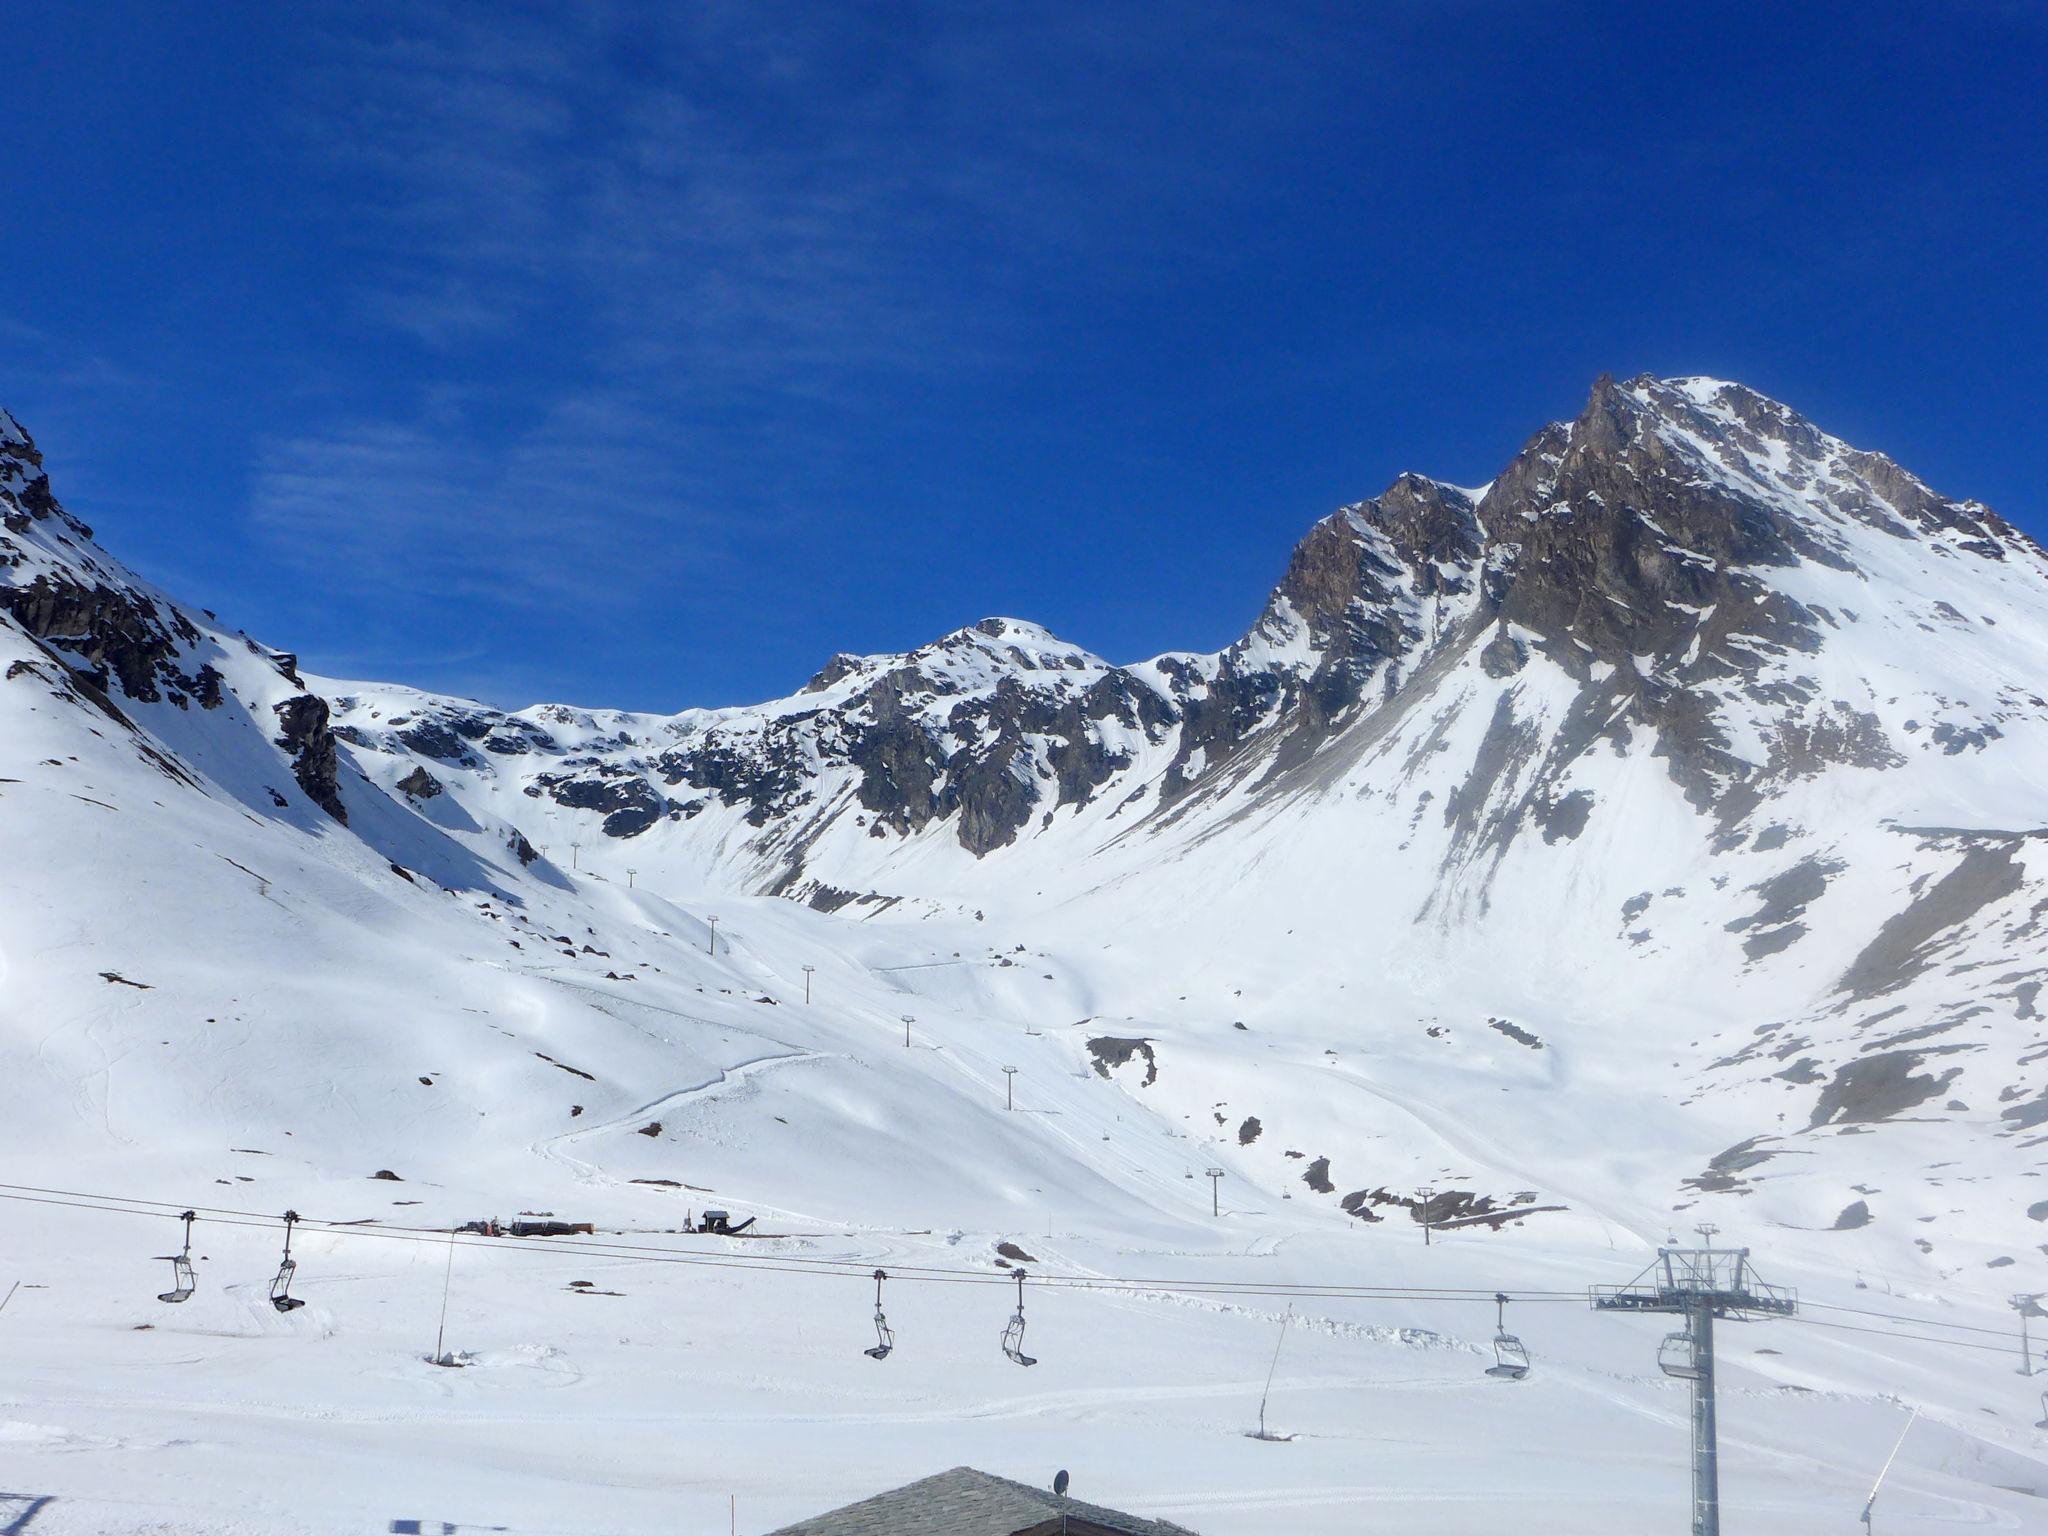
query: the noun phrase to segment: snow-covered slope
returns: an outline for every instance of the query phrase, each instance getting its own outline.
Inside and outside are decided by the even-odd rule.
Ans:
[[[989,619],[902,656],[838,657],[788,700],[663,717],[548,705],[512,714],[390,685],[331,682],[138,579],[57,504],[27,434],[0,421],[0,1099],[10,1184],[426,1227],[541,1210],[612,1233],[670,1232],[707,1203],[760,1214],[771,1239],[633,1238],[705,1257],[849,1266],[812,1277],[654,1265],[586,1250],[462,1249],[456,1337],[480,1351],[473,1373],[417,1366],[443,1251],[326,1228],[306,1235],[306,1311],[283,1319],[260,1306],[272,1235],[214,1220],[202,1295],[182,1311],[150,1302],[168,1222],[15,1202],[17,1352],[0,1400],[0,1484],[57,1495],[33,1530],[364,1529],[425,1515],[540,1530],[716,1529],[734,1491],[753,1530],[962,1459],[1033,1478],[1077,1462],[1077,1491],[1216,1531],[1355,1529],[1369,1499],[1417,1530],[1468,1530],[1509,1492],[1533,1500],[1532,1531],[1637,1528],[1683,1503],[1674,1399],[1641,1334],[1568,1304],[1585,1283],[1627,1279],[1668,1229],[1713,1220],[1816,1302],[1922,1315],[1934,1337],[1991,1344],[2041,1267],[2043,780],[2048,774],[2048,561],[2022,534],[1734,384],[1603,379],[1578,418],[1546,428],[1478,491],[1413,476],[1311,528],[1246,638],[1224,651],[1116,667],[1021,620]],[[1732,1366],[1730,1496],[1752,1530],[1808,1531],[1860,1498],[1898,1393],[1933,1418],[1902,1482],[1900,1522],[2028,1524],[2048,1487],[2021,1379],[1993,1352],[1784,1327]],[[1507,1393],[1475,1375],[1490,1305],[1304,1297],[1293,1447],[1240,1440],[1282,1301],[1184,1294],[1199,1283],[1332,1281],[1542,1293],[1539,1377]],[[999,1275],[1000,1242],[1046,1283],[1119,1275],[1162,1282],[1127,1293],[1045,1292],[1043,1365],[1024,1377],[992,1350],[1005,1293],[948,1281],[902,1297],[917,1343],[879,1368],[858,1357],[872,1266]],[[277,1493],[244,1438],[293,1466]]]
[[[1649,1066],[1729,1137],[1668,1168],[1669,1186],[1748,1195],[1801,1149],[1802,1218],[1830,1221],[1857,1203],[1861,1155],[1832,1155],[1841,1135],[1900,1118],[1951,1122],[1979,1154],[2015,1174],[2048,1107],[2034,1028],[2043,861],[2038,787],[2048,763],[2048,559],[1985,507],[1951,500],[1736,384],[1602,380],[1579,418],[1541,431],[1482,493],[1412,477],[1312,529],[1251,632],[1228,651],[1117,668],[1017,620],[991,619],[900,657],[836,658],[799,695],[763,706],[654,719],[546,706],[511,716],[396,689],[322,685],[366,773],[529,836],[589,867],[669,889],[785,894],[855,917],[893,906],[983,913],[1068,939],[1113,932],[1130,968],[1098,1000],[1105,1011],[1159,1019],[1188,995],[1214,1014],[1326,1008],[1339,987],[1372,989],[1402,1025],[1382,1045],[1463,1061],[1496,1017],[1638,1081]],[[2005,1242],[2023,1240],[2027,1190],[2007,1183]]]

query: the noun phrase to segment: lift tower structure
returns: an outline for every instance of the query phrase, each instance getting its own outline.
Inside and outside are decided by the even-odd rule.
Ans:
[[[1591,1306],[1600,1312],[1673,1315],[1685,1319],[1684,1330],[1665,1336],[1658,1360],[1665,1374],[1689,1381],[1693,1496],[1692,1536],[1720,1536],[1714,1344],[1715,1319],[1749,1320],[1793,1316],[1798,1309],[1795,1291],[1763,1283],[1753,1272],[1748,1248],[1711,1248],[1714,1227],[1701,1227],[1701,1248],[1662,1247],[1654,1264],[1629,1285],[1592,1287]]]

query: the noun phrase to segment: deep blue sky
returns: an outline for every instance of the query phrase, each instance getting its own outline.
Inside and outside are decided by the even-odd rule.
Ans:
[[[788,692],[835,650],[903,649],[990,612],[1028,616],[1116,660],[1224,644],[1243,630],[1307,524],[1409,468],[1482,482],[1545,420],[1573,413],[1601,370],[1738,377],[1932,480],[2048,531],[2048,4],[1709,5],[1498,3],[855,5],[466,6],[133,3],[18,6],[8,16],[6,239],[0,243],[0,395],[46,448],[58,495],[143,572],[333,674],[393,678],[516,704],[543,698],[666,709]]]

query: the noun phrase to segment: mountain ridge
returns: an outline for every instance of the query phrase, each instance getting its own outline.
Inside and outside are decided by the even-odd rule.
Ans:
[[[1400,1019],[1502,1018],[1576,1068],[1583,1096],[1637,1036],[1636,994],[1680,1022],[1651,1031],[1698,1125],[1684,1132],[1686,1199],[1754,1193],[1773,1142],[1935,1119],[2016,1179],[2048,1104],[2032,1022],[2045,971],[2030,959],[2048,903],[2035,785],[2048,754],[2048,704],[2029,682],[2048,653],[2048,564],[2037,545],[1975,502],[1952,500],[1737,384],[1603,378],[1578,416],[1539,429],[1481,489],[1410,475],[1310,526],[1246,634],[1223,649],[1116,666],[1024,619],[982,619],[903,654],[835,657],[785,700],[665,716],[545,705],[509,712],[392,685],[333,682],[132,577],[55,500],[31,440],[11,425],[1,449],[0,614],[24,647],[7,681],[108,719],[152,772],[326,848],[375,881],[427,881],[468,901],[567,901],[597,875],[679,896],[782,897],[855,921],[1002,922],[1064,951],[1130,950],[1089,984],[1096,1011],[1159,1019],[1177,1006],[1167,976],[1237,999],[1256,970],[1264,1010],[1322,1015],[1346,986],[1371,989],[1388,1071],[1425,1070],[1439,1034],[1408,1042]],[[1322,1147],[1327,1193],[1357,1217],[1403,1177],[1385,1166],[1337,1098],[1289,1135]],[[1806,1188],[1850,1188],[1851,1150],[1802,1142]],[[1747,1142],[1740,1174],[1711,1160]]]
[[[1701,691],[1760,669],[1761,655],[1811,651],[1835,616],[1774,590],[1756,573],[1806,563],[1843,568],[1841,533],[1783,509],[1784,484],[1730,480],[1705,507],[1682,508],[1668,530],[1647,514],[1599,518],[1619,459],[1634,478],[1620,495],[1675,478],[1670,463],[1700,440],[1669,442],[1656,425],[1698,427],[1713,404],[1725,429],[1767,462],[1790,449],[1857,472],[1828,483],[1793,463],[1840,520],[1942,540],[1942,554],[2039,565],[2040,548],[1978,504],[1941,499],[1881,456],[1855,453],[1772,401],[1721,381],[1640,379],[1625,387],[1603,378],[1579,418],[1538,431],[1479,498],[1428,476],[1403,474],[1379,497],[1339,509],[1310,528],[1247,634],[1215,654],[1176,652],[1117,666],[1026,621],[987,618],[905,653],[833,657],[797,694],[761,705],[632,718],[666,741],[639,774],[646,792],[569,778],[542,787],[612,807],[613,834],[639,836],[707,793],[760,828],[801,808],[805,775],[793,765],[840,757],[857,771],[859,803],[885,830],[907,836],[948,821],[977,858],[1024,836],[1031,819],[1083,803],[1172,733],[1157,798],[1168,805],[1255,735],[1286,722],[1289,760],[1312,754],[1335,723],[1364,705],[1374,678],[1386,697],[1399,691],[1403,666],[1443,643],[1447,628],[1485,621],[1484,666],[1499,678],[1518,673],[1534,644],[1584,685],[1620,677],[1606,693],[1627,692],[1632,717],[1658,731],[1674,769],[1696,801],[1726,806],[1724,791],[1762,766],[1732,757]],[[1778,739],[1779,774],[1838,756],[1883,757],[1864,709],[1808,717]],[[604,713],[538,705],[522,712],[477,710],[465,720],[594,718]],[[1949,724],[1959,739],[1977,739],[1984,725]],[[1649,654],[1666,658],[1663,676],[1635,664]]]

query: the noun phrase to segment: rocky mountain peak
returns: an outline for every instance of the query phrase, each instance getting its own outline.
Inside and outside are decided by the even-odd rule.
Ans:
[[[909,652],[866,655],[838,653],[805,684],[799,695],[841,698],[865,692],[877,707],[887,709],[908,700],[957,695],[1008,681],[1064,689],[1093,679],[1108,669],[1108,662],[1059,638],[1042,626],[1013,618],[990,617],[952,631]]]
[[[2048,601],[2039,552],[1981,506],[1945,500],[1881,456],[1852,450],[1777,402],[1725,380],[1601,378],[1578,415],[1537,432],[1490,485],[1471,491],[1416,473],[1315,523],[1294,549],[1253,626],[1224,651],[1115,666],[1021,618],[987,617],[906,652],[836,656],[793,697],[750,708],[692,712],[642,728],[626,721],[610,742],[528,728],[534,718],[425,707],[389,745],[428,742],[436,764],[518,774],[531,793],[568,809],[602,812],[609,835],[640,837],[662,825],[728,810],[768,889],[800,888],[827,827],[849,818],[867,840],[912,839],[941,824],[976,857],[1039,833],[1110,795],[1131,819],[1179,813],[1196,791],[1276,784],[1341,738],[1418,707],[1465,663],[1503,690],[1493,729],[1557,786],[1584,752],[1646,742],[1698,809],[1735,820],[1770,781],[1836,761],[1872,765],[1896,761],[1907,719],[1886,727],[1877,683],[1839,665],[1823,680],[1816,658],[1831,644],[1847,657],[1883,633],[1925,622],[1898,593],[1917,586],[1962,614],[1986,569]],[[2002,706],[1973,689],[1910,716],[1966,741],[1984,740]],[[1568,712],[1540,727],[1518,695],[1537,657],[1578,691]],[[343,731],[367,752],[385,747],[390,729],[343,701]]]
[[[32,522],[57,517],[63,520],[67,528],[81,538],[91,538],[91,530],[68,516],[53,497],[41,454],[33,439],[11,414],[0,409],[0,524],[17,535],[26,534]]]
[[[41,456],[30,436],[11,413],[0,407],[0,452],[7,452],[40,468]]]
[[[571,812],[601,816],[605,835],[625,838],[728,811],[766,889],[801,884],[824,829],[850,819],[866,839],[910,839],[941,823],[976,857],[1038,833],[1109,796],[1135,820],[1178,813],[1192,794],[1275,784],[1350,733],[1368,737],[1407,710],[1453,708],[1430,694],[1452,676],[1482,676],[1501,689],[1494,729],[1557,785],[1580,754],[1645,739],[1697,807],[1728,821],[1775,779],[1833,761],[1875,766],[1898,760],[1907,734],[1926,727],[1960,743],[1990,740],[2018,704],[1995,688],[1953,686],[1907,713],[1882,702],[1898,690],[1857,673],[1874,638],[1990,614],[1985,580],[2048,604],[2048,564],[2035,546],[1979,504],[1945,499],[1883,456],[1854,450],[1755,390],[1711,378],[1602,377],[1577,416],[1539,430],[1488,486],[1468,490],[1412,472],[1308,528],[1246,635],[1223,651],[1117,666],[1025,619],[992,615],[903,653],[836,655],[790,699],[658,719],[543,708],[509,715],[461,701],[336,691],[334,730],[362,762],[390,761],[392,786],[428,761],[459,799],[466,773]],[[33,540],[0,531],[16,570],[0,601],[33,637],[69,653],[83,679],[133,699],[218,699],[212,648],[181,613],[84,546],[62,556],[45,522]],[[340,816],[331,785],[346,766],[286,665],[295,692],[280,735],[310,799]],[[38,523],[55,509],[34,445],[9,416],[0,427],[10,530]],[[1569,710],[1540,726],[1519,695],[1537,658],[1578,692]]]

